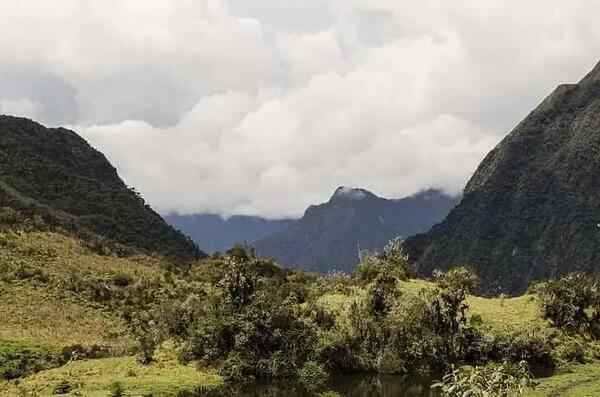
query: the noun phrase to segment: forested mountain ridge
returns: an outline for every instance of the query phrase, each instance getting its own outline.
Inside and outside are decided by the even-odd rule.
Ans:
[[[82,138],[74,132],[63,128],[50,129],[28,119],[0,115],[0,207],[8,207],[41,220],[46,224],[76,232],[84,236],[105,239],[133,248],[186,260],[201,257],[202,253],[191,240],[165,223],[161,217],[147,205],[138,193],[126,186],[103,154],[93,148]]]
[[[466,187],[462,201],[443,222],[433,227],[431,231],[407,240],[406,246],[420,273],[427,276],[436,268],[447,269],[454,265],[467,263],[475,266],[482,277],[484,289],[489,293],[523,291],[532,280],[544,279],[573,271],[598,272],[600,268],[600,185],[597,180],[600,173],[600,64],[578,84],[562,84],[516,127],[482,162]]]

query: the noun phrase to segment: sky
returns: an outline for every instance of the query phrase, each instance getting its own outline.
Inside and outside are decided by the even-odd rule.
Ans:
[[[361,187],[388,198],[400,198],[431,187],[458,194],[485,155],[558,84],[579,81],[600,59],[600,1],[581,0],[438,0],[138,0],[1,0],[0,9],[0,113],[30,117],[49,126],[68,126],[106,154],[127,184],[136,188],[160,213],[205,213],[258,215],[271,218],[300,216],[308,205],[326,201],[338,185]]]

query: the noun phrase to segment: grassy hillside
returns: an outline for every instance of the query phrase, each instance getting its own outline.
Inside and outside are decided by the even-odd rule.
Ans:
[[[161,278],[167,262],[151,257],[141,256],[126,258],[98,255],[91,251],[84,242],[61,234],[49,232],[0,232],[0,365],[0,373],[27,365],[32,372],[43,370],[19,382],[0,380],[0,396],[31,395],[36,396],[52,395],[54,388],[65,380],[85,396],[106,396],[113,382],[120,381],[128,391],[137,395],[152,391],[158,395],[174,395],[177,391],[195,386],[219,383],[220,379],[214,372],[199,371],[192,366],[184,366],[177,363],[172,346],[167,346],[157,353],[157,361],[150,366],[140,365],[132,355],[136,344],[119,312],[98,301],[69,287],[75,279],[92,279],[109,285],[116,276],[142,280]],[[95,355],[106,358],[76,360],[63,359],[61,355],[77,346],[87,352],[96,350]]]
[[[218,386],[223,382],[223,360],[181,363],[180,358],[186,349],[185,332],[180,339],[164,334],[149,365],[140,364],[140,338],[132,328],[144,327],[152,322],[140,321],[145,313],[152,314],[152,320],[178,325],[177,317],[185,318],[188,312],[182,311],[193,295],[199,303],[193,305],[200,324],[211,324],[210,303],[215,291],[227,277],[227,259],[221,258],[194,264],[189,270],[173,272],[169,261],[156,257],[140,256],[125,258],[97,254],[82,241],[59,233],[18,230],[0,232],[0,329],[0,375],[21,374],[20,380],[0,380],[0,396],[49,396],[64,383],[83,396],[106,396],[118,381],[129,395],[176,395],[179,391]],[[298,272],[283,271],[265,264],[252,265],[270,291],[269,299],[276,303],[291,290],[294,296],[303,296],[303,302],[296,305],[284,299],[279,306],[293,308],[305,323],[327,324],[328,312],[336,318],[334,328],[322,325],[316,336],[325,344],[336,346],[344,332],[352,332],[354,303],[366,302],[372,292],[371,285],[340,275],[325,277]],[[469,320],[491,335],[518,335],[538,329],[556,333],[541,317],[536,295],[527,295],[515,298],[493,298],[467,297]],[[531,397],[554,396],[592,396],[600,390],[600,363],[596,360],[595,345],[582,340],[586,345],[586,364],[564,363],[553,377],[541,380],[539,388],[526,395]],[[432,282],[420,280],[399,281],[399,301],[401,305],[440,287]],[[524,338],[525,343],[538,343],[536,339]],[[227,307],[216,306],[224,315]],[[251,319],[257,321],[265,313]]]

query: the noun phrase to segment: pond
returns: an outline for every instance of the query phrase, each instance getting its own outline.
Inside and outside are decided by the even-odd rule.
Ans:
[[[344,397],[438,397],[439,393],[430,389],[430,385],[434,382],[430,379],[413,376],[369,375],[345,375],[332,378],[326,389],[335,392]],[[248,385],[241,387],[233,387],[207,394],[207,396],[214,397],[236,396],[243,397],[314,397],[318,394],[308,392],[301,386],[296,384],[279,382],[277,383],[263,383]]]

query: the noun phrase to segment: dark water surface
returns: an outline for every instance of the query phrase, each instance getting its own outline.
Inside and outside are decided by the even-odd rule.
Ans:
[[[439,397],[438,393],[430,389],[433,380],[410,376],[363,375],[347,375],[335,377],[331,380],[326,388],[329,391],[334,391],[344,397]],[[309,392],[299,385],[291,383],[280,382],[276,383],[267,383],[255,384],[224,390],[213,396],[263,397],[313,397],[319,394]]]

